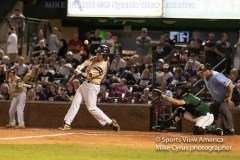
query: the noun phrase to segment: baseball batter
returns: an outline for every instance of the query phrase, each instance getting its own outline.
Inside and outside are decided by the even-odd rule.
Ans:
[[[193,133],[196,135],[201,135],[206,133],[206,127],[211,125],[214,121],[214,117],[209,108],[204,102],[197,97],[189,93],[189,85],[185,82],[181,82],[176,85],[176,91],[179,98],[179,99],[172,98],[165,95],[162,95],[161,91],[157,90],[153,90],[161,95],[161,98],[168,101],[174,105],[178,106],[182,106],[184,107],[179,107],[169,119],[160,126],[157,126],[153,127],[153,130],[158,130],[160,131],[165,129],[169,127],[180,120],[183,117],[188,120],[195,122],[195,126],[193,128]],[[220,130],[220,133],[214,133],[217,134],[223,134],[222,130]]]
[[[88,110],[99,122],[102,126],[109,125],[113,130],[118,131],[120,130],[120,127],[117,122],[113,119],[111,119],[100,110],[96,105],[97,100],[97,96],[100,90],[100,84],[102,79],[106,73],[107,71],[107,67],[108,55],[110,51],[108,47],[106,45],[102,45],[97,49],[97,53],[96,56],[91,58],[87,60],[82,64],[77,67],[75,71],[75,75],[80,75],[84,77],[86,77],[86,79],[76,92],[70,108],[64,119],[64,123],[63,124],[59,129],[60,130],[68,130],[72,128],[70,126],[80,107],[81,102],[84,100],[86,104]],[[81,71],[85,68],[86,68],[86,72],[84,73]]]
[[[10,88],[10,95],[13,97],[9,111],[9,115],[10,119],[9,123],[7,126],[7,127],[24,128],[25,128],[24,117],[24,111],[26,99],[26,92],[27,90],[25,85],[23,81],[17,76],[15,74],[14,70],[9,70],[8,73],[8,84]],[[18,126],[16,126],[15,115],[16,111],[17,113]]]

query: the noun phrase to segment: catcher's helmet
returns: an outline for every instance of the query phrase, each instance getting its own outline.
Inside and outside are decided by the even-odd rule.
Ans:
[[[184,82],[180,82],[176,84],[176,91],[178,89],[182,89],[182,93],[181,91],[180,95],[177,95],[180,97],[184,95],[185,94],[190,92],[190,86],[185,80]]]

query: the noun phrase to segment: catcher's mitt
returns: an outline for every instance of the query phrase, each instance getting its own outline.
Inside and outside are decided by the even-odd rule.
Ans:
[[[161,90],[157,89],[154,89],[152,92],[152,98],[153,102],[155,102],[162,99],[163,98],[163,94]]]

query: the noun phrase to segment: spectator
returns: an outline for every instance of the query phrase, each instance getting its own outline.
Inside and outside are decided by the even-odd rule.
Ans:
[[[214,37],[215,39],[215,35],[214,33],[210,33],[208,36],[208,39],[205,43],[204,49],[205,53],[205,63],[208,63],[212,65],[213,66],[217,65],[221,59],[221,58],[215,51],[216,41],[215,43]]]
[[[139,82],[141,78],[141,74],[139,73],[137,68],[136,65],[132,65],[134,66],[131,66],[130,70],[125,70],[120,76],[120,78],[123,78],[127,80],[126,84],[129,85],[133,85],[138,82]]]
[[[47,96],[43,91],[43,86],[39,84],[36,86],[36,100],[41,101],[46,101],[48,99]]]
[[[157,64],[156,69],[157,73],[159,73],[163,72],[163,64],[165,63],[163,59],[159,59]]]
[[[59,40],[60,46],[58,54],[59,57],[65,58],[66,56],[67,51],[68,47],[68,45],[65,39],[62,38],[62,32],[59,28],[57,36]]]
[[[202,45],[202,41],[200,39],[200,32],[196,30],[196,31],[193,32],[193,36],[191,40],[190,40],[188,45],[187,46],[189,53],[194,53],[196,55],[196,59],[198,60],[198,56],[199,57]]]
[[[181,82],[186,82],[186,80],[184,76],[182,74],[182,70],[179,66],[174,72],[174,76],[173,76],[168,79],[167,78],[168,89],[172,91],[176,90],[175,89],[176,84],[177,84]]]
[[[228,37],[226,33],[223,33],[221,36],[221,40],[219,41],[217,41],[216,46],[215,52],[221,56],[222,58],[226,58],[225,66],[226,72],[228,75],[229,73],[230,72],[233,59],[234,56],[232,50],[231,44],[227,41]]]
[[[111,86],[111,90],[113,93],[120,94],[124,94],[122,93],[127,94],[129,92],[130,92],[126,85],[126,79],[122,78],[119,83],[113,83]]]
[[[48,70],[48,66],[43,64],[42,63],[39,67],[39,73],[37,77],[37,83],[40,84],[46,85],[47,84],[50,82],[53,82],[53,77],[52,72],[51,74]]]
[[[99,47],[101,42],[101,38],[99,37],[100,31],[99,29],[96,29],[94,33],[94,36],[90,37],[88,41],[89,41],[89,46],[88,46],[90,54],[90,56],[94,56],[96,55],[96,51],[98,47]]]
[[[166,44],[165,37],[164,35],[161,35],[160,39],[159,44],[156,45],[152,47],[153,52],[155,55],[155,60],[162,59],[166,62],[169,61],[169,58],[172,54],[174,50],[173,49],[171,45],[167,43]]]
[[[8,69],[12,67],[12,64],[10,62],[10,58],[7,56],[3,56],[2,60],[2,64],[6,66],[7,70]]]
[[[49,48],[47,47],[44,39],[43,39],[39,41],[39,45],[36,46],[33,51],[31,57],[37,57],[41,54],[46,54],[47,56],[48,52],[50,52]]]
[[[121,54],[117,54],[115,57],[115,58],[112,62],[110,68],[110,72],[114,74],[118,74],[118,75],[122,73],[125,69],[126,65],[126,62],[121,58]]]
[[[140,100],[141,98],[141,102],[142,101],[145,103],[149,101],[150,99],[151,101],[151,96],[149,92],[149,88],[145,88],[143,91],[143,95],[142,93]]]
[[[52,83],[50,83],[48,87],[47,96],[48,100],[52,99],[56,96],[58,95],[58,91],[56,85]]]
[[[10,93],[9,95],[10,89],[7,83],[2,83],[4,84],[1,84],[0,96],[0,100],[9,100],[10,98]]]
[[[65,87],[61,86],[60,91],[59,89],[58,96],[57,94],[54,98],[54,101],[71,101],[72,100],[71,97],[70,98],[67,94],[67,89]]]
[[[16,67],[18,72],[17,73],[18,77],[20,77],[22,79],[28,72],[28,68],[29,70],[28,65],[25,64],[25,60],[24,57],[20,56],[18,59],[18,63],[14,65],[15,69]]]
[[[68,50],[72,52],[73,53],[73,57],[79,61],[80,62],[82,61],[83,57],[86,58],[87,56],[87,54],[84,47],[82,42],[79,39],[79,33],[75,31],[73,34],[73,39],[69,40],[68,45]]]
[[[191,59],[193,60],[192,69],[192,70],[197,71],[199,67],[200,63],[201,62],[197,61],[197,57],[196,54],[192,53],[191,53],[188,60]],[[185,68],[186,71],[188,68],[189,63],[186,63]]]
[[[50,51],[56,51],[58,53],[60,47],[60,43],[57,36],[58,32],[58,28],[56,27],[54,27],[53,30],[48,39],[48,46]]]
[[[24,83],[31,85],[35,85],[37,81],[38,69],[37,67],[33,67],[30,72],[25,75],[23,79]]]
[[[81,84],[79,80],[78,79],[74,79],[72,83],[74,88],[75,93]]]
[[[4,51],[2,50],[0,50],[0,64],[2,64],[2,59],[4,55]]]
[[[37,45],[39,45],[40,40],[44,40],[46,44],[46,42],[47,42],[45,38],[44,39],[44,34],[42,29],[39,29],[37,35],[38,36],[33,37],[32,42],[32,46],[33,50]]]
[[[235,69],[240,70],[240,29],[238,32],[238,40],[236,44],[233,46],[236,48],[236,52],[234,58],[234,68],[237,68]]]
[[[0,65],[0,85],[1,85],[5,82],[6,78],[6,72],[7,70],[6,65]]]
[[[186,71],[189,75],[190,74],[191,77],[195,77],[197,74],[196,70],[193,69],[193,67],[194,61],[191,59],[189,59],[186,65]]]
[[[70,51],[68,51],[67,54],[66,63],[70,63],[74,69],[75,68],[80,64],[80,61],[79,61],[73,57],[73,53]]]
[[[139,60],[137,61],[141,64],[144,64],[144,57],[147,55],[151,45],[151,39],[148,35],[147,37],[148,30],[146,28],[142,28],[141,33],[141,35],[140,36],[136,38],[137,54],[139,56]]]
[[[109,60],[110,64],[113,60],[114,56],[114,40],[112,38],[112,33],[110,32],[106,32],[106,39],[102,39],[101,42],[102,45],[107,45],[108,46],[110,50],[109,57],[110,59]]]
[[[134,91],[141,92],[143,92],[144,88],[151,86],[152,82],[152,78],[151,80],[150,76],[151,78],[150,71],[149,69],[144,69],[141,75],[140,81],[136,84],[134,86]]]
[[[27,101],[35,101],[36,99],[36,93],[34,89],[30,89],[27,93],[27,99],[26,97]]]
[[[72,100],[75,94],[75,91],[73,85],[67,85],[67,94],[70,98],[71,97]]]
[[[173,78],[173,75],[171,71],[169,69],[169,64],[165,63],[163,66],[163,72],[159,74],[159,77],[161,77],[160,84],[164,84],[163,83],[167,84],[167,80],[171,78],[172,76]]]
[[[17,33],[20,39],[23,37],[23,33],[25,30],[25,17],[22,13],[21,15],[21,10],[19,9],[15,9],[15,10],[14,14],[10,16],[10,19],[12,19],[13,25],[16,29],[17,31]]]
[[[11,64],[12,63],[15,63],[17,58],[18,52],[18,38],[15,31],[15,27],[11,26],[8,29],[8,39],[6,44],[1,47],[3,48],[7,47],[7,54],[10,59]]]

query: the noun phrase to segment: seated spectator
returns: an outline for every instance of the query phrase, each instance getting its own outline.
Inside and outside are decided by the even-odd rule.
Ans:
[[[41,54],[46,54],[47,56],[49,51],[50,52],[49,48],[46,46],[46,43],[44,39],[43,39],[39,41],[39,45],[36,46],[33,51],[31,57],[37,57]]]
[[[234,68],[230,70],[229,79],[231,79],[231,80],[233,84],[237,84],[238,78],[238,70]]]
[[[31,71],[30,69],[30,72],[25,75],[23,79],[24,83],[27,84],[32,85],[36,84],[37,81],[38,69],[37,67],[33,67]]]
[[[74,79],[72,83],[73,83],[74,91],[76,92],[78,88],[79,88],[81,84],[79,80],[78,79]]]
[[[197,54],[191,53],[189,57],[189,59],[192,59],[193,60],[193,64],[192,69],[195,71],[197,71],[199,67],[200,63],[201,62],[197,61],[198,57],[195,55]],[[188,67],[188,63],[186,63],[185,69],[186,71]]]
[[[32,69],[34,67],[38,68],[40,64],[40,60],[39,57],[34,57],[31,63],[29,68]]]
[[[126,79],[120,79],[120,82],[118,83],[113,83],[111,86],[111,91],[114,93],[119,94],[123,94],[121,93],[128,94],[126,93],[130,92],[127,86],[126,85]]]
[[[140,81],[136,84],[135,84],[133,89],[135,93],[136,92],[143,92],[144,88],[149,87],[150,87],[152,83],[152,78],[151,80],[150,76],[151,78],[150,71],[149,69],[144,69],[142,73]]]
[[[46,43],[46,39],[44,38],[44,34],[42,29],[39,29],[37,35],[38,36],[33,37],[32,42],[32,46],[33,50],[38,44],[39,46],[39,41],[42,40],[44,40]]]
[[[27,101],[35,101],[37,96],[36,97],[36,93],[34,89],[29,89],[31,90],[28,90],[26,98]]]
[[[156,67],[156,71],[159,73],[163,72],[164,59],[163,61],[163,59],[159,59]]]
[[[53,77],[52,72],[51,74],[48,70],[48,66],[43,64],[42,63],[39,67],[39,73],[37,77],[37,83],[40,84],[45,84],[43,85],[50,83],[48,82],[53,82]]]
[[[4,51],[0,49],[0,64],[2,64],[2,59],[4,55]]]
[[[62,83],[66,83],[69,78],[70,75],[73,70],[73,68],[71,64],[70,63],[66,63],[68,64],[64,64],[63,66],[60,66],[58,71],[59,73],[63,78],[64,82]]]
[[[119,78],[121,79],[122,78],[127,79],[127,80],[126,84],[129,85],[133,85],[138,82],[139,82],[139,81],[141,77],[141,75],[138,71],[137,66],[133,65],[134,66],[131,66],[130,70],[126,70],[121,74]]]
[[[190,75],[192,77],[196,76],[197,72],[193,67],[194,61],[191,59],[190,58],[187,62],[185,70],[186,70],[186,73],[187,71]]]
[[[4,83],[6,78],[6,72],[7,70],[6,65],[0,65],[0,85]]]
[[[140,98],[142,102],[146,103],[147,102],[150,100],[151,100],[151,96],[149,92],[149,88],[145,88],[143,91],[143,93]]]
[[[178,69],[177,67],[174,73],[174,76],[169,78],[167,81],[168,87],[169,90],[174,91],[175,89],[176,84],[182,82],[186,82],[186,80],[184,76],[182,74],[182,70],[179,66]]]
[[[43,91],[43,86],[39,84],[36,86],[36,100],[41,101],[46,101],[47,100],[47,96]]]
[[[65,87],[61,86],[60,91],[59,89],[58,95],[55,96],[53,100],[56,101],[71,101],[72,100],[71,97],[70,98],[67,94],[67,89]]]
[[[9,100],[10,98],[10,94],[9,93],[10,89],[7,83],[3,83],[1,86],[0,95],[0,100]]]
[[[75,91],[73,85],[67,85],[67,94],[70,98],[71,96],[71,100],[73,98],[76,92]]]
[[[120,74],[125,70],[126,66],[126,62],[121,58],[121,54],[119,52],[115,57],[111,64],[110,69],[110,73],[114,74],[118,74],[118,75]]]
[[[162,71],[159,75],[162,79],[158,82],[161,84],[165,83],[166,84],[167,84],[167,80],[172,77],[173,77],[173,75],[171,71],[169,69],[169,64],[165,63],[163,66],[163,73]]]
[[[6,66],[7,69],[9,69],[13,66],[12,65],[10,62],[10,58],[7,56],[3,56],[2,60],[2,64]]]
[[[66,63],[70,63],[73,67],[74,68],[76,68],[79,64],[80,66],[80,61],[76,59],[73,57],[73,53],[70,51],[68,51],[67,54]]]
[[[56,96],[58,95],[58,91],[56,86],[52,83],[50,83],[48,87],[47,96],[47,97],[49,101],[52,97],[52,99]]]
[[[18,73],[17,71],[17,76],[21,78],[22,79],[28,72],[28,68],[29,70],[28,65],[25,64],[25,60],[24,57],[20,56],[18,59],[18,63],[13,66],[16,68],[17,68]]]

